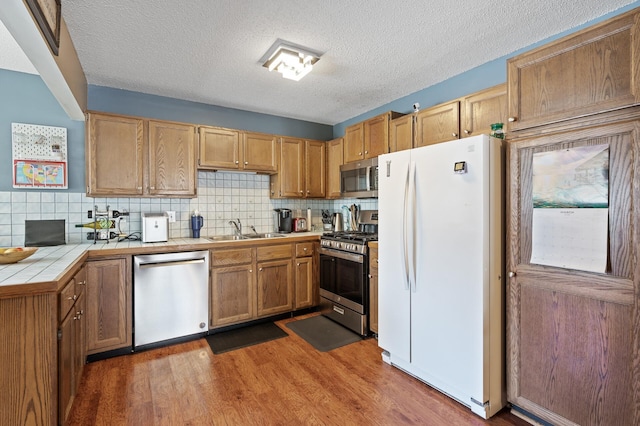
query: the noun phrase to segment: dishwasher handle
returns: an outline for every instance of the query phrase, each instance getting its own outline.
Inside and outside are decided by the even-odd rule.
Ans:
[[[186,260],[164,261],[158,262],[140,263],[139,266],[141,269],[148,268],[166,266],[176,266],[183,265],[198,264],[205,263],[205,258],[199,258],[201,259]]]

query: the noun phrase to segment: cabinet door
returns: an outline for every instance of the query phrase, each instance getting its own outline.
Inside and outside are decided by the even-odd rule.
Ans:
[[[364,158],[372,158],[389,152],[389,141],[388,136],[390,115],[389,113],[385,113],[367,120],[363,123],[364,129]]]
[[[344,163],[348,163],[364,159],[364,123],[360,122],[346,128],[344,138]]]
[[[303,257],[295,259],[295,292],[294,309],[300,309],[313,306],[314,302],[313,258],[311,257]]]
[[[302,198],[304,195],[304,140],[300,139],[286,138],[281,138],[279,142],[280,159],[277,180],[279,183],[279,196],[289,198]]]
[[[243,132],[242,156],[241,160],[244,170],[269,172],[273,173],[277,171],[276,162],[276,137],[273,135],[248,132]]]
[[[261,262],[257,264],[258,269],[257,284],[257,313],[259,317],[277,314],[293,310],[293,291],[292,260],[290,258],[285,260],[280,260]]]
[[[60,324],[59,328],[58,353],[58,410],[59,424],[66,424],[66,420],[71,408],[73,401],[75,379],[73,373],[74,364],[75,330],[76,322],[74,319],[75,315],[71,311]]]
[[[304,162],[304,179],[306,190],[305,197],[318,198],[324,198],[326,194],[326,143],[321,141],[309,141],[305,141]],[[308,224],[309,228],[312,225]]]
[[[210,169],[219,169],[236,170],[240,168],[240,133],[236,130],[220,128],[206,127],[204,126],[199,128],[199,168]]]
[[[157,121],[149,121],[149,142],[148,146],[149,160],[149,195],[156,195],[185,196],[196,197],[196,169],[195,165],[196,157],[195,134],[195,126],[183,124]]]
[[[394,152],[413,148],[414,130],[414,125],[415,115],[411,114],[412,115],[407,115],[396,118],[390,121],[389,130],[389,151]]]
[[[370,331],[377,334],[378,332],[378,247],[370,247],[369,252],[369,327]]]
[[[211,293],[210,320],[210,328],[251,320],[255,316],[254,275],[253,270],[250,264],[216,268],[212,268],[211,272],[210,289]]]
[[[507,60],[507,73],[509,108],[509,132],[629,106],[640,102],[640,41],[639,12],[635,9],[627,13]]]
[[[338,198],[341,196],[340,191],[341,187],[340,174],[340,167],[343,163],[343,138],[337,138],[326,143],[327,158],[326,163],[327,172],[326,183],[326,198]]]
[[[73,370],[74,374],[74,396],[78,391],[86,359],[86,318],[85,314],[86,306],[86,296],[83,292],[75,303],[74,314],[75,319],[74,323],[75,327],[74,334],[74,349],[73,353],[74,359],[74,366]]]
[[[94,113],[89,113],[87,117],[86,136],[86,168],[87,196],[139,196],[143,194],[143,170],[144,124],[142,119]]]
[[[510,190],[507,208],[507,269],[509,276],[507,291],[507,394],[510,402],[553,424],[592,424],[635,425],[640,415],[636,394],[640,380],[640,371],[630,367],[640,359],[640,317],[638,313],[638,275],[640,235],[635,226],[640,220],[638,213],[640,190],[636,172],[640,167],[640,121],[636,121],[543,136],[509,144]],[[608,272],[596,273],[530,263],[534,238],[533,179],[533,156],[537,153],[567,150],[592,145],[608,146],[608,243]],[[586,183],[598,172],[596,157],[576,167],[575,178]],[[561,185],[570,180],[569,173],[562,175]]]
[[[132,346],[132,315],[131,262],[129,257],[126,258],[92,261],[86,263],[87,279],[86,292],[86,323],[87,353],[92,354]]]
[[[455,101],[438,105],[418,112],[416,116],[416,147],[424,146],[448,141],[459,138],[459,101]]]
[[[496,123],[504,123],[506,128],[507,118],[507,105],[506,84],[502,84],[464,97],[461,107],[461,124],[462,128],[461,137],[475,136],[481,134],[491,134],[491,124]]]

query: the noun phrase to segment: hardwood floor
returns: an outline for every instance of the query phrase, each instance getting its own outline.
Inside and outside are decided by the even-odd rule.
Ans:
[[[372,425],[418,424],[423,425],[525,425],[529,424],[504,410],[486,422],[467,408],[393,367],[382,362],[376,339],[368,339],[325,353],[319,352],[285,326],[287,322],[305,317],[297,317],[276,322],[290,335],[280,339],[214,356],[204,339],[96,362],[87,365],[70,417],[69,425]]]

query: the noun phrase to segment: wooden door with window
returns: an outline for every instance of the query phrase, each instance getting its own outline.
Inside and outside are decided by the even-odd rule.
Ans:
[[[509,148],[509,178],[507,271],[509,275],[507,291],[507,353],[508,401],[549,422],[560,425],[589,424],[629,425],[640,424],[640,356],[640,314],[638,300],[638,278],[640,274],[639,180],[636,173],[640,168],[640,120],[619,123],[515,141]],[[590,145],[605,145],[609,150],[608,191],[608,266],[606,272],[598,273],[535,264],[531,262],[533,233],[533,158],[536,153],[575,148]]]

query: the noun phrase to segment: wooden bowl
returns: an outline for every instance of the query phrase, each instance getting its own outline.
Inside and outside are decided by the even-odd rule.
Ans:
[[[30,256],[36,252],[38,248],[32,247],[24,247],[21,251],[17,251],[5,252],[10,248],[0,248],[0,264],[9,264],[16,263]]]

